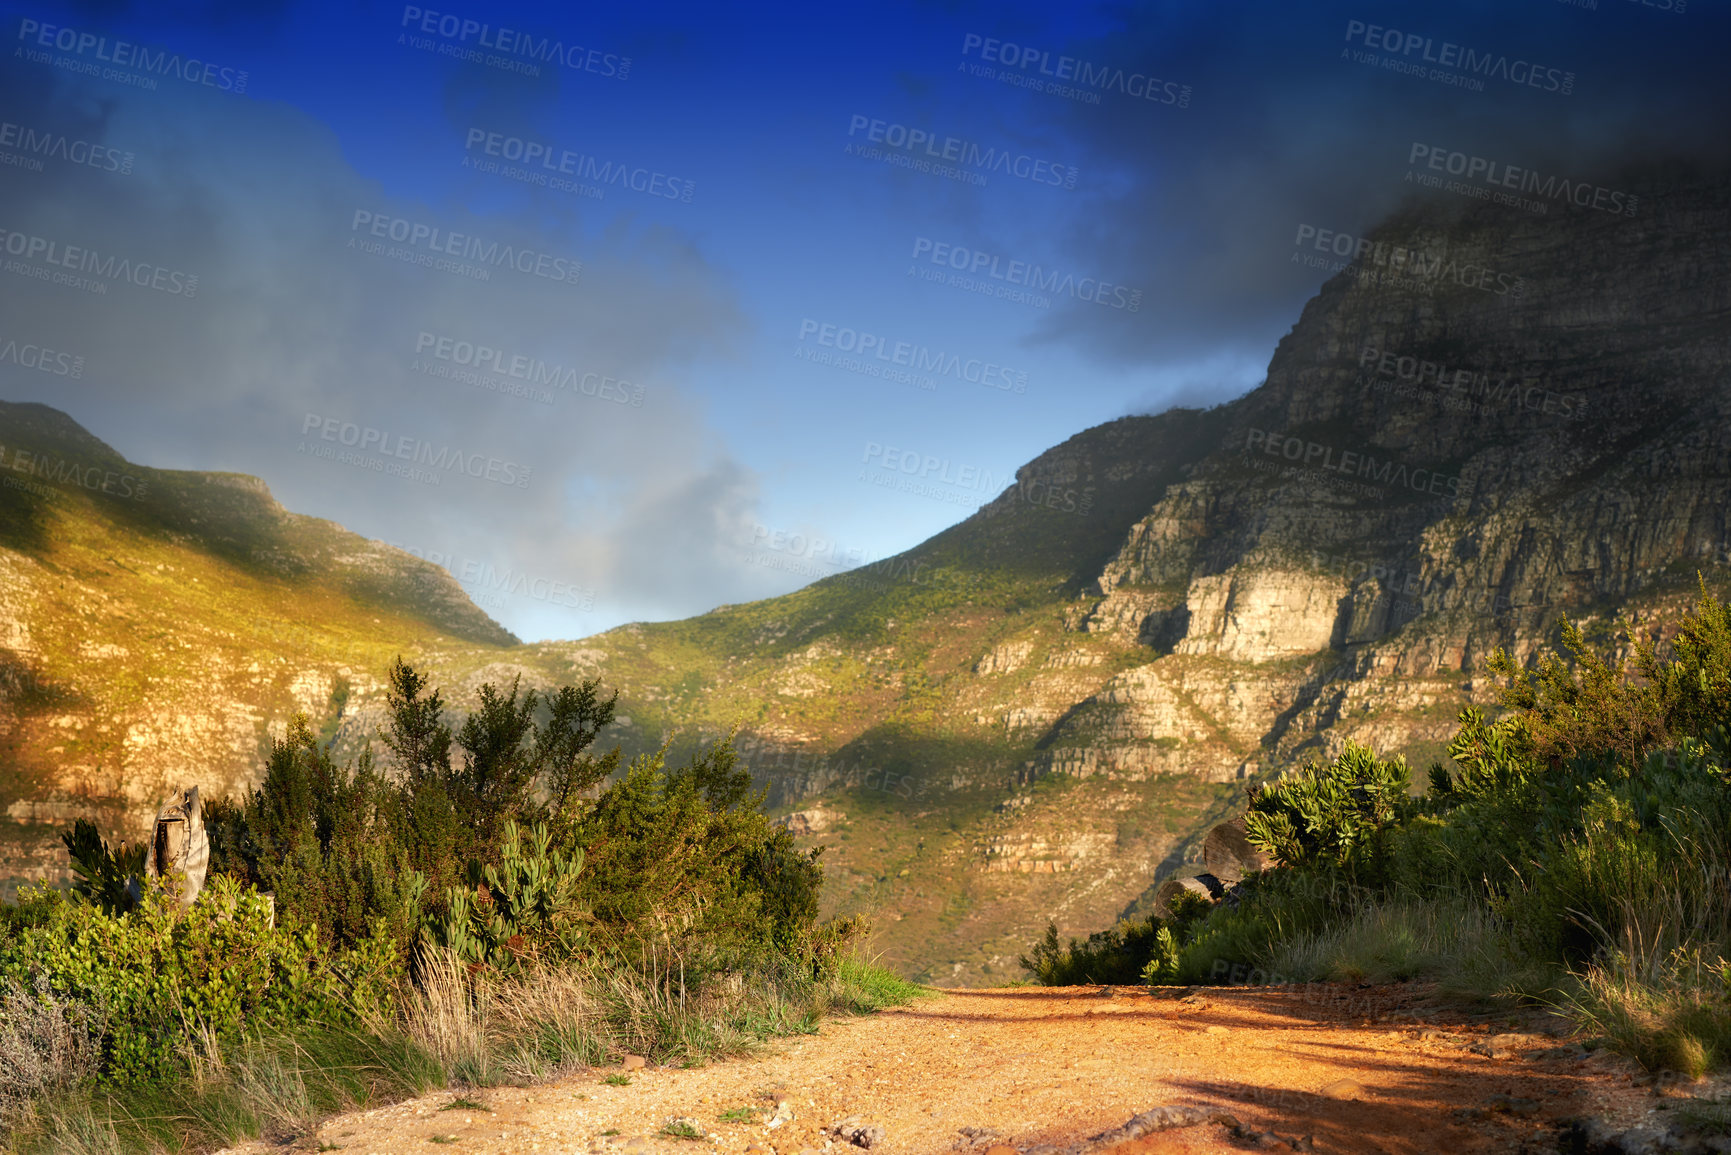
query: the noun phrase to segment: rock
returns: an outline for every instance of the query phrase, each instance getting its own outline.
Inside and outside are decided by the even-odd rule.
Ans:
[[[1211,1035],[1222,1035],[1229,1033],[1229,1029],[1223,1026],[1215,1025],[1211,1025],[1205,1028],[1205,1033]]]
[[[1578,1118],[1567,1121],[1560,1139],[1560,1149],[1584,1155],[1660,1155],[1704,1153],[1713,1149],[1698,1138],[1686,1136],[1674,1129],[1663,1129],[1648,1125],[1638,1125],[1622,1130],[1606,1120],[1598,1118]]]
[[[1360,1083],[1352,1079],[1343,1078],[1330,1083],[1319,1089],[1318,1094],[1330,1099],[1341,1100],[1357,1100],[1363,1098],[1366,1094],[1366,1088]]]
[[[1485,1101],[1486,1111],[1523,1116],[1529,1116],[1538,1113],[1540,1104],[1535,1100],[1511,1096],[1504,1094],[1495,1094]]]
[[[622,1069],[627,1071],[638,1070],[645,1068],[647,1064],[647,1059],[641,1056],[626,1054],[621,1063]]]
[[[1227,896],[1227,886],[1216,876],[1204,872],[1192,877],[1170,878],[1161,884],[1155,895],[1154,906],[1156,913],[1170,915],[1172,902],[1181,894],[1188,893],[1209,902],[1217,902]]]
[[[1502,1036],[1495,1036],[1470,1044],[1468,1051],[1495,1060],[1503,1060],[1513,1057],[1514,1051],[1507,1043]]]
[[[782,827],[795,836],[820,833],[845,820],[845,814],[819,806],[805,810],[793,812],[778,819],[774,824]]]
[[[1668,1136],[1666,1131],[1658,1128],[1638,1125],[1621,1133],[1617,1140],[1620,1151],[1625,1155],[1656,1155],[1660,1152],[1674,1150],[1671,1144],[1667,1143]]]
[[[1267,855],[1253,846],[1247,838],[1244,817],[1240,816],[1212,828],[1202,841],[1202,862],[1211,874],[1229,882],[1237,882],[1249,871],[1267,869],[1271,862]]]
[[[1094,1142],[1107,1145],[1129,1141],[1154,1132],[1192,1126],[1208,1122],[1216,1122],[1233,1129],[1238,1129],[1238,1122],[1233,1116],[1210,1109],[1185,1106],[1163,1106],[1149,1109],[1134,1116],[1118,1128],[1092,1137]]]
[[[1020,1155],[1016,1148],[1007,1144],[996,1144],[986,1149],[983,1155]]]
[[[827,1129],[829,1133],[846,1142],[858,1147],[869,1149],[883,1146],[886,1136],[884,1128],[879,1125],[864,1122],[860,1117],[854,1116],[832,1122]]]

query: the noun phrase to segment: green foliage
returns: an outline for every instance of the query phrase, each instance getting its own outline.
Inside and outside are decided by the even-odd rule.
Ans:
[[[1178,950],[1199,920],[1205,916],[1209,905],[1197,896],[1185,893],[1173,899],[1171,918],[1152,916],[1144,920],[1120,922],[1109,929],[1091,934],[1084,943],[1072,938],[1062,946],[1055,925],[1049,924],[1044,938],[1019,963],[1044,986],[1069,986],[1089,984],[1131,985],[1176,981]]]
[[[785,953],[808,965],[813,978],[822,981],[835,977],[869,931],[869,922],[863,913],[830,920],[820,925],[815,923],[815,888],[822,883],[820,875],[813,887],[813,900],[809,905],[809,916],[802,914],[799,921],[783,924],[768,937],[771,942],[783,947]]]
[[[1331,764],[1312,762],[1275,783],[1249,790],[1246,834],[1252,844],[1272,855],[1281,864],[1301,869],[1328,866],[1350,869],[1375,862],[1383,852],[1386,832],[1410,811],[1410,774],[1403,760],[1380,761],[1370,748],[1352,742]]]
[[[1637,637],[1629,623],[1619,623],[1621,640],[1634,639],[1633,654],[1636,677],[1594,652],[1577,626],[1564,619],[1560,624],[1568,660],[1554,653],[1546,655],[1533,671],[1521,669],[1504,651],[1496,651],[1487,667],[1510,681],[1503,695],[1505,704],[1519,712],[1525,739],[1537,759],[1554,769],[1577,757],[1611,757],[1625,767],[1639,766],[1650,752],[1692,737],[1715,747],[1723,759],[1731,750],[1731,609],[1708,593],[1704,580],[1695,610],[1679,624],[1665,657],[1652,637]]]
[[[596,757],[588,749],[614,713],[595,679],[548,695],[483,686],[477,709],[456,725],[437,690],[401,660],[393,667],[384,738],[391,772],[376,768],[370,750],[343,766],[304,716],[272,743],[259,786],[244,797],[205,804],[213,867],[203,896],[187,911],[154,886],[129,910],[128,885],[142,869],[142,850],[107,846],[88,822],[66,834],[87,903],[44,891],[0,911],[0,990],[40,990],[58,1006],[85,1007],[103,1024],[96,1066],[108,1094],[139,1105],[174,1086],[198,1085],[190,1100],[212,1117],[187,1128],[228,1142],[257,1131],[263,1102],[223,1083],[224,1062],[256,1052],[263,1078],[299,1079],[259,1047],[323,1031],[352,1033],[390,1023],[459,1023],[515,990],[529,1002],[497,1008],[502,1021],[531,1023],[533,1038],[512,1043],[511,1070],[530,1072],[669,1037],[687,1058],[769,1033],[809,1029],[824,1009],[864,1010],[912,997],[889,975],[850,960],[865,923],[858,917],[817,925],[820,860],[769,823],[729,737],[669,768],[662,753],[638,759],[612,782],[620,751]],[[453,1036],[416,1035],[449,1071],[488,1070],[489,1032],[460,1027]],[[710,977],[755,1007],[741,1022],[701,1020],[684,1009],[688,986],[712,1000]],[[84,1123],[118,1136],[131,1105],[108,1112],[91,1096]],[[426,971],[420,938],[456,956],[443,978]],[[134,1136],[139,1147],[177,1146],[184,1135],[146,1129]],[[619,1040],[593,1034],[596,999],[609,1031],[616,1017],[629,1028]]]
[[[1588,1027],[1652,1071],[1678,1071],[1692,1080],[1731,1062],[1731,962],[1693,947],[1671,951],[1657,966],[1634,968],[1628,956],[1618,955],[1589,975],[1571,1001],[1572,1008]],[[1725,1121],[1721,1102],[1720,1123]]]
[[[579,890],[595,916],[598,945],[618,957],[641,962],[663,948],[673,951],[688,969],[727,970],[774,955],[810,953],[822,876],[817,853],[800,854],[784,831],[775,830],[761,812],[762,793],[752,791],[750,773],[739,764],[730,737],[698,753],[685,767],[667,769],[663,753],[639,757],[601,794],[574,829],[578,842],[585,847],[588,867]]]
[[[212,841],[211,874],[226,874],[275,896],[277,907],[310,925],[326,949],[351,949],[368,940],[387,942],[400,959],[406,959],[419,925],[426,878],[414,868],[410,848],[402,837],[404,807],[400,789],[376,771],[368,753],[352,771],[337,767],[303,715],[295,717],[283,739],[273,741],[263,781],[240,805],[224,799],[206,807],[205,822]]]
[[[240,803],[218,799],[205,810],[212,841],[212,869],[276,894],[280,906],[300,912],[330,949],[346,949],[381,938],[407,961],[422,923],[457,928],[488,924],[494,915],[470,900],[488,865],[499,863],[506,829],[513,823],[547,823],[555,831],[554,842],[571,858],[586,794],[618,767],[618,750],[597,759],[587,749],[613,716],[614,698],[601,699],[598,679],[562,688],[544,699],[514,682],[506,692],[482,685],[479,707],[453,732],[443,697],[422,674],[399,659],[390,671],[386,727],[381,737],[398,773],[394,779],[376,771],[369,749],[352,768],[338,767],[303,716],[273,745],[262,784]]]
[[[934,993],[931,989],[904,979],[883,967],[864,960],[855,953],[842,956],[829,985],[831,992],[828,1009],[857,1014],[873,1012],[891,1006],[902,1005]]]
[[[501,866],[486,865],[473,890],[453,888],[448,897],[449,905],[444,916],[432,924],[434,943],[453,950],[462,961],[474,965],[488,965],[509,973],[525,958],[559,961],[575,955],[583,941],[583,913],[578,907],[575,890],[584,859],[580,848],[569,859],[550,849],[551,836],[543,823],[530,832],[527,848],[516,822],[507,820],[501,849]]]
[[[8,1149],[22,1155],[134,1155],[210,1150],[265,1136],[282,1139],[308,1132],[322,1116],[354,1107],[365,1107],[423,1093],[444,1082],[444,1075],[425,1052],[397,1037],[385,1038],[360,1030],[314,1026],[283,1035],[249,1039],[218,1054],[204,1053],[197,1074],[153,1081],[106,1082],[36,1102],[34,1111],[10,1137]]]
[[[1683,621],[1671,643],[1671,661],[1663,661],[1650,645],[1638,648],[1636,658],[1639,672],[1652,686],[1664,712],[1666,728],[1671,735],[1696,736],[1713,748],[1721,762],[1731,758],[1731,606],[1710,596],[1704,584],[1694,613]]]
[[[79,818],[71,831],[63,832],[61,838],[69,853],[74,874],[73,891],[107,913],[122,913],[135,907],[145,874],[146,847],[143,843],[133,846],[120,842],[111,848],[90,820]]]
[[[369,752],[352,769],[338,768],[303,717],[273,747],[263,782],[241,805],[219,800],[210,807],[214,869],[275,893],[280,907],[299,911],[332,950],[381,939],[407,961],[420,926],[469,962],[511,968],[523,957],[569,958],[590,937],[596,950],[641,964],[671,950],[686,970],[727,970],[775,956],[798,957],[818,971],[830,970],[863,926],[845,921],[820,930],[816,924],[822,874],[818,853],[801,853],[788,833],[771,827],[729,737],[670,769],[662,752],[640,758],[597,794],[619,767],[619,750],[595,757],[588,748],[613,717],[615,698],[601,696],[597,678],[549,694],[481,686],[478,707],[453,731],[442,696],[419,672],[399,659],[391,670],[384,743],[399,773],[395,780],[375,771]],[[595,935],[578,933],[592,910]],[[526,848],[522,828],[536,829]]]
[[[52,891],[32,891],[23,902],[37,909],[34,924],[0,943],[0,981],[33,986],[40,979],[55,995],[97,1008],[103,1019],[102,1077],[117,1082],[166,1078],[184,1069],[186,1051],[195,1044],[238,1045],[249,1032],[296,1029],[311,1021],[341,1025],[354,1022],[355,1007],[387,1004],[392,975],[378,956],[344,959],[341,965],[318,951],[311,930],[291,925],[272,927],[269,907],[258,895],[221,876],[211,879],[197,904],[182,912],[173,896],[153,888],[131,914],[112,915],[91,904],[68,902]]]
[[[1154,986],[1170,985],[1178,981],[1180,970],[1179,942],[1169,926],[1161,926],[1156,935],[1152,954],[1142,969],[1141,980],[1145,985]]]

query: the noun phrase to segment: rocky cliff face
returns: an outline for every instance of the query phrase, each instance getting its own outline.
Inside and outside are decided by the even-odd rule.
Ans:
[[[1731,464],[1725,420],[1731,401],[1730,199],[1723,183],[1653,178],[1639,218],[1529,219],[1480,210],[1447,219],[1415,214],[1389,223],[1375,239],[1391,249],[1439,253],[1464,267],[1507,269],[1520,287],[1505,294],[1422,277],[1380,278],[1376,269],[1346,269],[1329,282],[1274,354],[1265,385],[1230,407],[1223,438],[1137,522],[1101,573],[1085,629],[1109,629],[1168,652],[1119,677],[1060,727],[1037,769],[1072,774],[1110,763],[1127,773],[1164,772],[1173,758],[1135,754],[1136,743],[1176,738],[1189,751],[1205,724],[1178,705],[1186,692],[1216,726],[1217,750],[1192,762],[1202,774],[1222,774],[1233,758],[1279,763],[1312,746],[1332,751],[1350,738],[1416,750],[1447,737],[1453,705],[1484,694],[1473,670],[1498,645],[1524,656],[1546,641],[1559,613],[1603,621],[1623,610],[1647,615],[1694,585],[1696,568],[1717,579],[1727,558]],[[1185,667],[1184,656],[1221,658],[1227,665],[1206,675]]]
[[[22,684],[1,721],[27,773],[7,803],[20,827],[45,830],[79,799],[145,799],[170,751],[196,751],[212,775],[237,784],[257,773],[259,736],[294,708],[309,708],[357,744],[377,721],[380,678],[397,650],[417,656],[460,704],[486,679],[548,685],[594,674],[620,690],[626,753],[738,733],[747,761],[802,841],[829,845],[826,909],[872,911],[885,960],[929,981],[986,981],[1019,974],[1014,960],[1051,918],[1069,933],[1096,929],[1201,853],[1201,834],[1236,807],[1244,785],[1355,739],[1423,765],[1440,756],[1462,704],[1495,701],[1480,664],[1499,645],[1524,656],[1545,644],[1566,612],[1609,645],[1618,613],[1646,622],[1692,601],[1698,571],[1717,587],[1731,567],[1731,181],[1650,172],[1626,178],[1642,194],[1636,218],[1583,211],[1533,219],[1490,206],[1406,212],[1376,231],[1374,252],[1329,280],[1273,354],[1265,384],[1229,406],[1123,419],[1076,435],[1019,470],[1016,483],[973,517],[903,555],[781,597],[680,622],[626,627],[582,642],[515,646],[452,610],[432,622],[411,612],[399,560],[369,544],[265,546],[247,536],[254,518],[289,534],[293,516],[263,507],[222,523],[193,554],[174,553],[176,538],[111,521],[99,532],[11,507],[0,554],[0,632]],[[336,631],[309,626],[336,601],[270,602],[291,573],[358,610]],[[57,586],[44,558],[83,535],[76,580]],[[173,619],[142,606],[165,594],[153,574],[175,572]],[[199,600],[192,578],[220,585],[223,605]],[[126,685],[152,708],[110,709]],[[373,564],[384,567],[383,591],[357,584]],[[71,620],[103,624],[74,638]]]

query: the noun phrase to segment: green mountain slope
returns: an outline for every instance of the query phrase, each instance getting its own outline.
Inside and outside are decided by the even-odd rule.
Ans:
[[[321,719],[337,713],[349,679],[377,678],[397,653],[468,644],[493,650],[518,641],[476,608],[445,571],[329,523],[283,511],[256,477],[157,470],[131,463],[57,411],[38,405],[0,404],[0,764],[0,807],[10,820],[6,850],[12,882],[64,868],[54,831],[79,815],[137,829],[172,785],[195,781],[210,792],[238,787],[256,773],[267,733],[299,709]]]

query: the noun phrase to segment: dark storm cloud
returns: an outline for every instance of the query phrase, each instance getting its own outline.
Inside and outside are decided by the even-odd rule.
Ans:
[[[1727,13],[1692,4],[1683,14],[1626,0],[1598,0],[1596,10],[1543,0],[1495,4],[1336,2],[1295,6],[1261,0],[1228,5],[1143,5],[1111,9],[1111,34],[1041,44],[1082,59],[1158,72],[1193,86],[1193,100],[1186,110],[1109,97],[1096,107],[1030,96],[1026,115],[1057,118],[1090,165],[1129,175],[1116,193],[1101,194],[1064,229],[1067,245],[1107,276],[1145,289],[1143,306],[1134,318],[1080,304],[1053,311],[1037,339],[1075,343],[1096,357],[1145,366],[1183,366],[1232,343],[1270,348],[1321,279],[1288,264],[1299,224],[1362,233],[1416,191],[1403,180],[1415,141],[1575,179],[1612,183],[1633,163],[1679,155],[1724,164],[1729,101],[1721,50],[1731,39]],[[1491,79],[1481,93],[1354,62],[1346,32],[1352,20],[1574,73],[1572,95]],[[1039,32],[1021,27],[1004,33],[1040,45]]]

